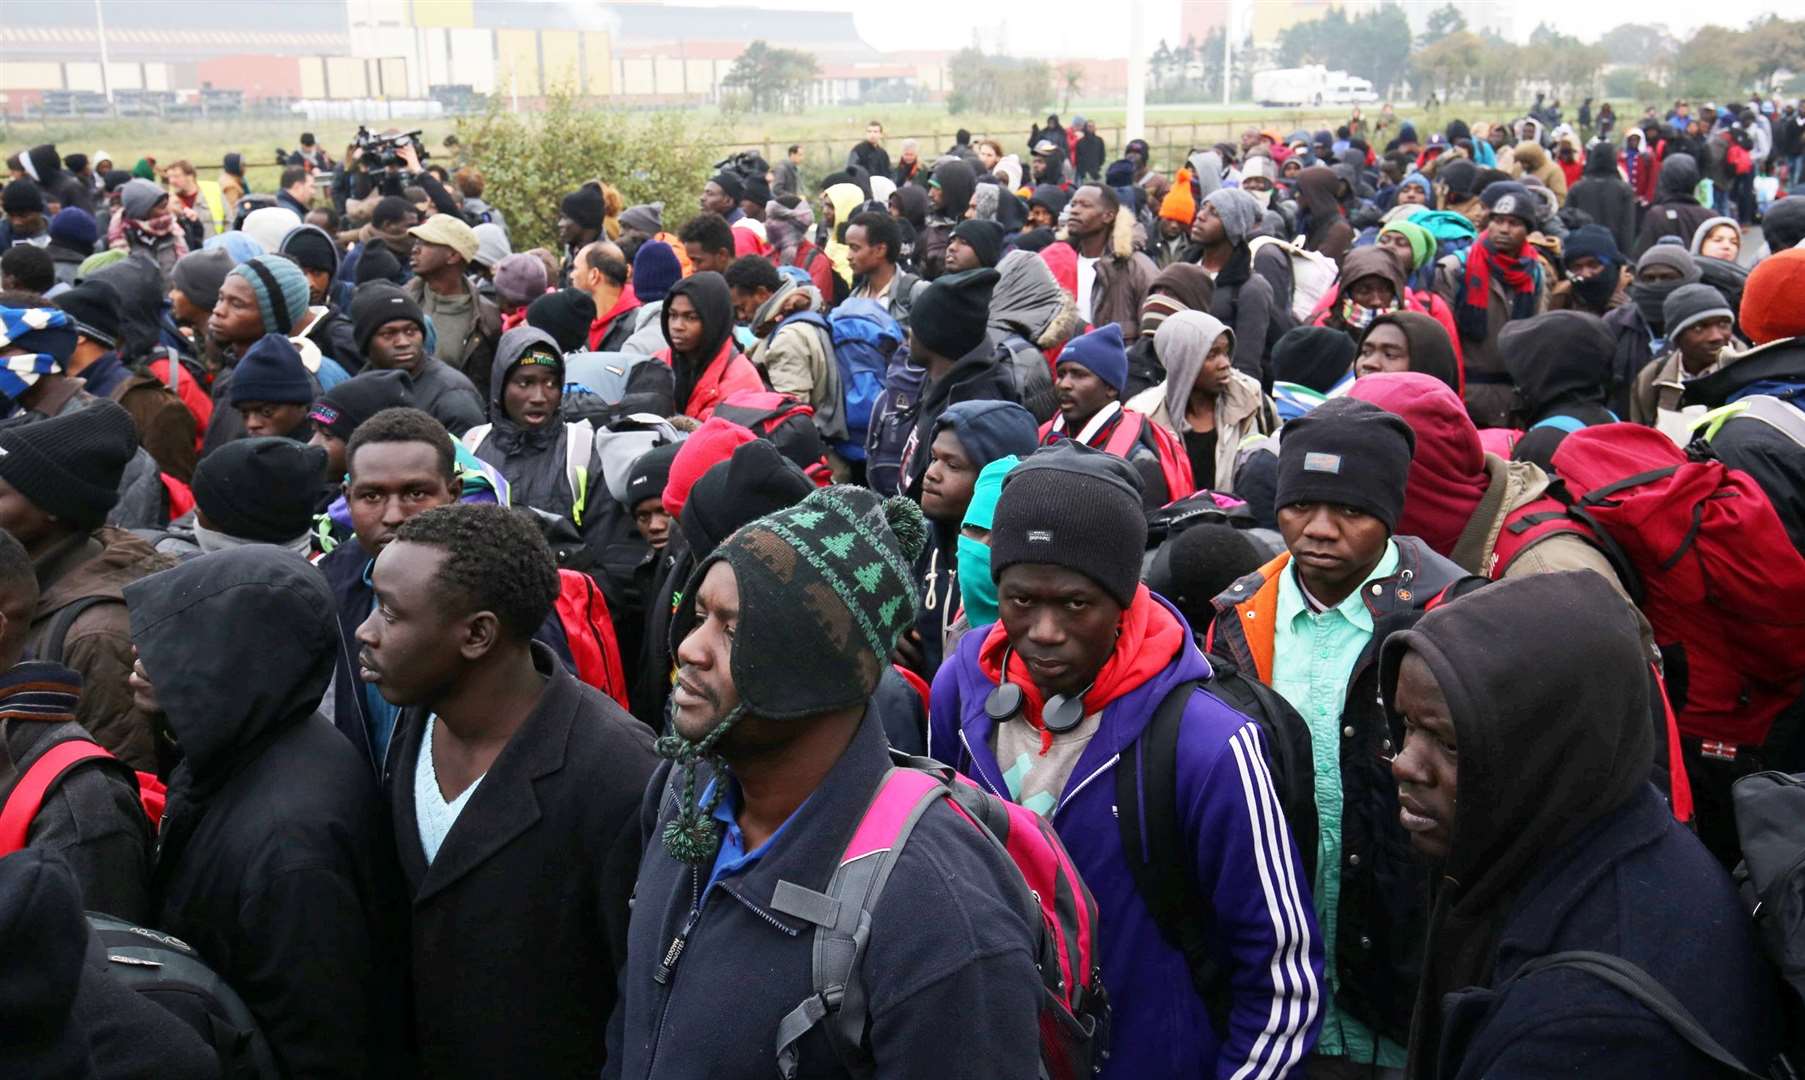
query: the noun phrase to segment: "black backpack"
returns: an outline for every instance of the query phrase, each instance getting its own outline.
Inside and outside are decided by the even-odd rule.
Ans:
[[[192,947],[172,936],[99,913],[89,912],[91,958],[106,968],[112,978],[169,1011],[195,1029],[218,1056],[223,1080],[272,1080],[279,1076],[269,1044],[252,1013],[235,991],[203,961]]]
[[[1146,837],[1141,834],[1142,814],[1118,813],[1118,825],[1125,857],[1135,887],[1167,942],[1185,955],[1196,991],[1204,1001],[1217,1033],[1225,1032],[1231,1003],[1229,975],[1209,946],[1209,901],[1200,895],[1190,872],[1177,791],[1177,746],[1184,712],[1196,690],[1208,692],[1260,725],[1275,793],[1302,857],[1304,881],[1314,883],[1318,829],[1310,732],[1304,720],[1278,693],[1255,678],[1243,675],[1229,658],[1206,653],[1212,672],[1210,679],[1185,681],[1171,690],[1115,771],[1117,807],[1145,807]]]
[[[1731,788],[1737,833],[1743,855],[1734,875],[1746,908],[1750,911],[1759,945],[1784,984],[1782,1030],[1788,1033],[1782,1051],[1797,1070],[1805,1070],[1805,775],[1766,771],[1739,778]]]

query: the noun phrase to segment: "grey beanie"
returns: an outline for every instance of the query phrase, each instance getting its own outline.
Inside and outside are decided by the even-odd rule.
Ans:
[[[1219,188],[1206,196],[1204,202],[1212,207],[1223,223],[1226,235],[1231,243],[1238,244],[1245,242],[1261,221],[1262,210],[1249,193],[1236,188]]]
[[[1663,305],[1663,320],[1666,338],[1671,341],[1687,328],[1703,321],[1716,318],[1734,319],[1734,314],[1727,300],[1717,288],[1703,283],[1681,285],[1667,296]]]
[[[1701,272],[1695,259],[1685,247],[1678,244],[1656,244],[1645,252],[1637,262],[1636,271],[1638,275],[1647,268],[1658,265],[1669,267],[1679,274],[1681,283],[1686,284],[1700,282]]]
[[[169,196],[162,188],[152,181],[139,178],[134,178],[123,186],[120,193],[121,203],[126,218],[134,220],[145,220],[153,213],[158,203]]]

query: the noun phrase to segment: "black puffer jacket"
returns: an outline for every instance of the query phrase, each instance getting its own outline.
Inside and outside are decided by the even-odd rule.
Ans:
[[[133,639],[184,758],[172,774],[153,881],[158,926],[188,942],[240,994],[257,1017],[286,1076],[387,1078],[404,1070],[399,1051],[406,1012],[401,980],[403,903],[395,857],[372,773],[353,747],[316,712],[332,673],[336,644],[332,596],[322,575],[298,556],[261,545],[210,554],[126,587]]]

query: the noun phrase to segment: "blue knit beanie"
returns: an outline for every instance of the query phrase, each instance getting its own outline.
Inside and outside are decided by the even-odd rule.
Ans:
[[[230,272],[250,285],[256,296],[266,335],[287,335],[307,310],[311,291],[305,273],[296,263],[280,255],[261,254],[243,262]]]
[[[1119,396],[1125,395],[1128,375],[1128,363],[1124,338],[1118,324],[1110,322],[1070,341],[1059,355],[1059,363],[1073,362],[1083,366],[1116,390]]]
[[[318,394],[295,346],[284,335],[268,334],[253,344],[233,370],[229,387],[230,404],[235,408],[247,403],[288,403],[311,404]]]
[[[99,236],[98,225],[93,215],[78,207],[70,206],[61,210],[49,221],[48,232],[51,240],[60,245],[85,254],[93,252]]]
[[[635,295],[643,304],[663,301],[670,290],[682,277],[681,265],[670,245],[659,241],[647,241],[640,246],[634,257],[632,282]]]

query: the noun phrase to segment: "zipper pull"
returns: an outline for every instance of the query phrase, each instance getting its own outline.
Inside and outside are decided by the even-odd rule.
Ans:
[[[686,946],[687,940],[699,916],[699,911],[693,908],[685,923],[671,941],[663,958],[653,976],[655,983],[667,986]]]

